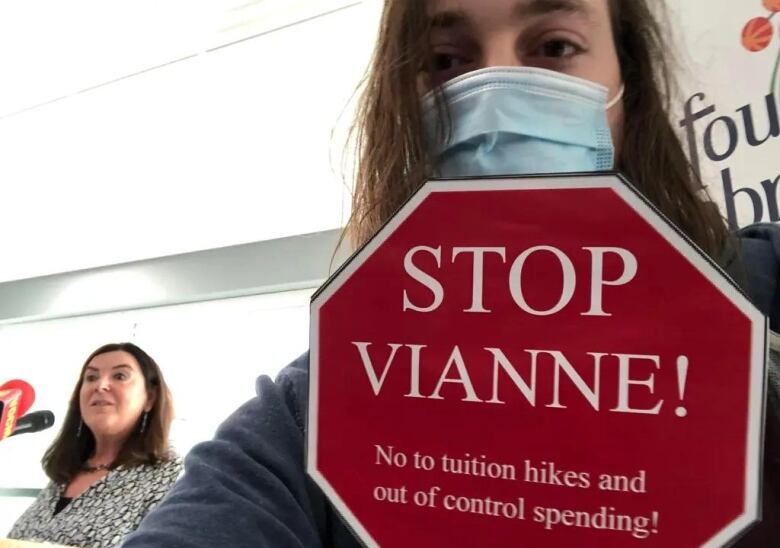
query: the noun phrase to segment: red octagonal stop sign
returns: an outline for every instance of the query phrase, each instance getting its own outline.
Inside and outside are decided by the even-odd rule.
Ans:
[[[617,175],[594,175],[443,181],[430,181],[313,297],[311,319],[311,368],[307,469],[357,535],[367,546],[720,546],[758,519],[766,322],[732,283]]]

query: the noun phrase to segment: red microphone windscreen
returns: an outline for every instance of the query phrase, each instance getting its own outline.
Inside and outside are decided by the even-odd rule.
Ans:
[[[15,379],[7,382],[0,386],[0,390],[9,390],[15,388],[21,390],[21,396],[18,403],[17,415],[20,417],[26,413],[32,405],[35,399],[35,392],[32,386],[24,380]]]

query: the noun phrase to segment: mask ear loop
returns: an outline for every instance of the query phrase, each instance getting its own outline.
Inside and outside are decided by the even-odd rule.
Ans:
[[[625,89],[625,84],[621,84],[621,86],[614,98],[609,101],[606,105],[605,110],[609,110],[613,107],[622,99]]]

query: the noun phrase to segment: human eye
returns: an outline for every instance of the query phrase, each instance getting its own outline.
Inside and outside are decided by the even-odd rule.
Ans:
[[[433,49],[429,64],[429,71],[433,85],[440,85],[468,71],[473,69],[473,60],[471,56],[456,49],[451,47],[441,47]]]
[[[94,382],[98,378],[97,374],[93,373],[89,373],[84,376],[84,381],[87,382]]]
[[[433,71],[448,71],[455,70],[469,62],[464,56],[449,52],[443,51],[433,53],[431,64]]]
[[[563,72],[570,68],[579,56],[587,51],[586,45],[571,33],[546,33],[528,47],[523,57],[528,66],[535,66]]]
[[[583,49],[571,41],[564,39],[553,39],[545,42],[534,52],[531,53],[538,56],[557,59],[570,57],[581,52]]]
[[[118,372],[114,374],[114,378],[117,380],[122,381],[126,380],[130,377],[124,372]]]

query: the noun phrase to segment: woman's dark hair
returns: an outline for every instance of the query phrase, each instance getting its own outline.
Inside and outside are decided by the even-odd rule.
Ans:
[[[80,410],[80,392],[83,382],[85,369],[95,356],[109,352],[120,351],[127,352],[135,358],[139,365],[144,378],[147,394],[154,397],[154,405],[148,413],[146,427],[141,431],[141,419],[125,442],[117,458],[112,464],[112,468],[120,465],[133,466],[144,464],[152,464],[170,458],[168,436],[173,416],[172,397],[157,363],[144,351],[131,342],[107,344],[92,352],[83,364],[78,380],[70,398],[69,407],[60,432],[55,440],[45,453],[42,462],[44,470],[52,481],[65,485],[79,472],[87,459],[93,454],[95,447],[95,439],[89,428],[83,425]],[[78,428],[82,425],[80,435]]]
[[[352,213],[346,229],[356,247],[368,240],[397,209],[431,175],[431,162],[423,144],[423,123],[417,81],[423,67],[429,66],[429,40],[430,22],[426,14],[426,2],[419,0],[386,0],[378,39],[367,75],[352,135],[357,148],[355,185]],[[650,0],[608,0],[615,42],[625,87],[622,147],[616,166],[658,208],[714,259],[719,259],[728,236],[727,228],[715,205],[706,194],[695,176],[669,118],[669,108],[675,86],[669,62],[670,50],[662,23],[666,13],[651,11]],[[442,125],[447,126],[447,116],[442,116]]]

